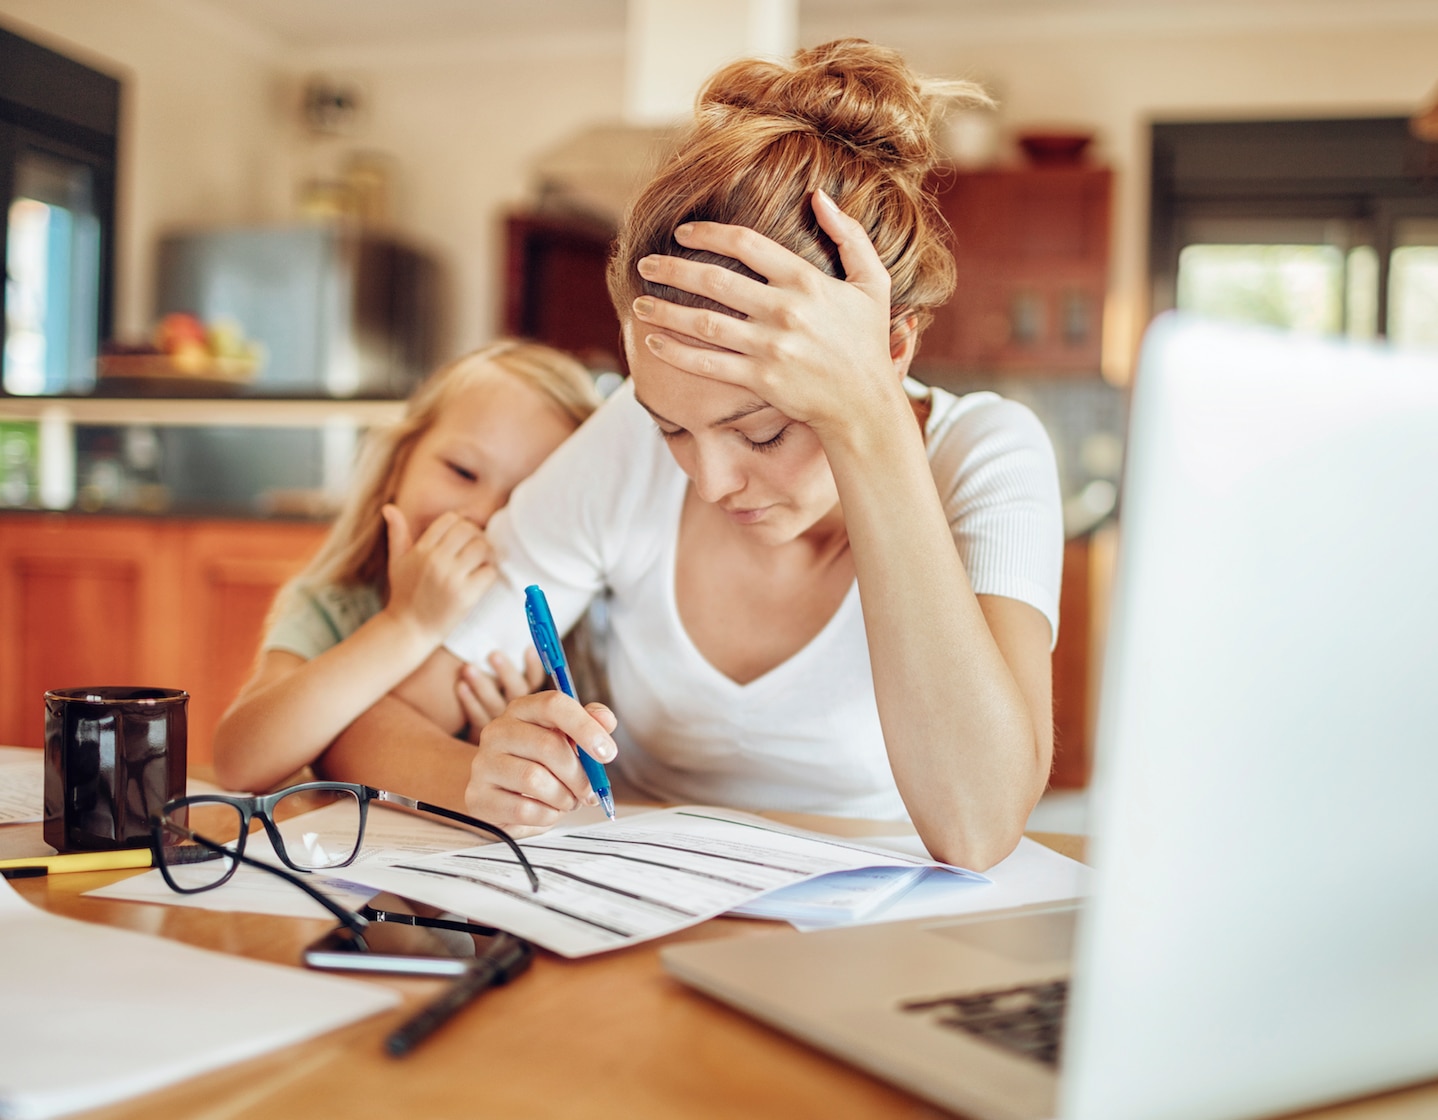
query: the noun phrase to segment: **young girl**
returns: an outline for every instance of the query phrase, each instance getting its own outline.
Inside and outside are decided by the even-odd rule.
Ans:
[[[369,437],[352,491],[317,556],[276,597],[255,671],[219,724],[214,743],[216,776],[231,789],[265,789],[316,758],[346,725],[425,662],[495,578],[483,529],[519,481],[529,475],[593,410],[598,401],[590,376],[579,363],[548,347],[506,340],[462,357],[433,373],[413,394],[402,421]],[[465,663],[451,683],[472,737],[513,698],[531,692],[542,678],[536,658],[527,658],[524,673],[498,652],[489,658],[494,678]]]
[[[895,53],[851,39],[799,52],[789,64],[749,59],[723,68],[703,90],[692,129],[630,208],[610,266],[610,290],[623,327],[631,379],[523,488],[488,530],[502,576],[429,665],[339,737],[324,761],[328,772],[451,803],[508,828],[543,829],[590,795],[570,738],[653,799],[889,819],[907,815],[935,858],[981,869],[1010,853],[1048,779],[1052,744],[1049,653],[1056,630],[1063,538],[1054,452],[1032,412],[987,392],[957,397],[906,378],[922,328],[953,291],[953,264],[923,178],[940,156],[933,131],[945,108],[976,93],[969,85],[916,77]],[[483,729],[477,751],[459,752],[446,734],[464,721],[446,677],[480,650],[524,648],[522,587],[543,586],[561,628],[580,616],[593,595],[608,595],[610,711],[550,692],[521,696]]]

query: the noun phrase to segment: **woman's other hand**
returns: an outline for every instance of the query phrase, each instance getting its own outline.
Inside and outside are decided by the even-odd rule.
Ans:
[[[710,309],[686,307],[644,295],[633,303],[638,340],[669,365],[691,373],[743,386],[794,420],[811,425],[823,439],[826,428],[846,424],[899,391],[898,362],[909,353],[909,331],[901,329],[891,337],[890,278],[861,224],[842,212],[822,191],[815,191],[811,202],[820,225],[837,246],[847,279],[836,279],[772,240],[746,227],[706,222],[687,222],[675,231],[675,239],[688,248],[709,250],[738,260],[769,281],[764,283],[721,266],[657,254],[638,262],[644,279],[701,295],[743,314],[743,319]],[[679,335],[707,344],[698,347]]]
[[[518,698],[481,730],[465,796],[467,812],[504,828],[528,833],[553,826],[564,812],[597,802],[571,740],[603,764],[612,761],[618,752],[611,735],[618,722],[609,708],[597,703],[584,706],[562,692],[550,690]]]
[[[465,616],[495,579],[487,539],[479,527],[454,512],[441,513],[415,541],[407,519],[399,508],[391,504],[381,508],[388,528],[390,597],[385,609],[416,628],[436,646]]]
[[[496,651],[488,659],[493,676],[474,664],[466,662],[461,667],[456,684],[456,693],[467,720],[466,736],[471,743],[478,744],[481,730],[501,715],[512,701],[535,692],[545,681],[545,674],[536,650],[528,649],[525,653],[525,665],[522,674],[504,654]]]

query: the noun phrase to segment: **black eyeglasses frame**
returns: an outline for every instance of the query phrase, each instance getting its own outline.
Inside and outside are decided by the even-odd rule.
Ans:
[[[438,816],[491,834],[508,846],[524,869],[533,893],[539,891],[539,881],[533,866],[513,838],[500,827],[456,811],[363,784],[332,781],[315,781],[288,787],[263,795],[200,794],[172,799],[164,804],[151,823],[156,863],[168,885],[179,893],[192,894],[220,887],[232,877],[240,862],[277,871],[272,865],[243,856],[251,822],[258,817],[278,858],[292,871],[307,875],[317,870],[329,871],[350,865],[360,852],[365,832],[369,801],[380,801]],[[287,797],[310,792],[354,795],[358,803],[359,817],[355,847],[346,860],[325,868],[304,868],[291,861],[273,814],[274,806]],[[181,887],[169,873],[165,853],[165,831],[167,827],[216,852],[216,858],[227,855],[235,860],[221,877],[200,887]],[[179,810],[187,810],[207,804],[223,804],[237,811],[241,818],[240,829],[233,848],[204,837],[169,818]],[[283,878],[301,882],[286,873]],[[306,893],[318,893],[304,885]]]

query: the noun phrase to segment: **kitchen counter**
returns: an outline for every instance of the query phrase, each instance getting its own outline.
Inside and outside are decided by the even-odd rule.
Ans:
[[[164,426],[320,427],[339,420],[362,428],[396,421],[404,414],[405,400],[329,399],[52,397],[0,397],[0,420],[38,421],[46,418],[75,424],[116,426],[139,425]]]
[[[407,403],[400,399],[211,397],[0,397],[0,436],[5,444],[0,465],[0,507],[147,516],[322,519],[331,515],[345,492],[363,431],[400,420]]]

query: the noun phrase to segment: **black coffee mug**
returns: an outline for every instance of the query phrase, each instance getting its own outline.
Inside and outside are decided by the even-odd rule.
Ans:
[[[150,842],[149,820],[167,800],[184,795],[186,787],[187,691],[143,686],[54,689],[45,693],[44,840],[60,852],[101,850],[147,846]]]

